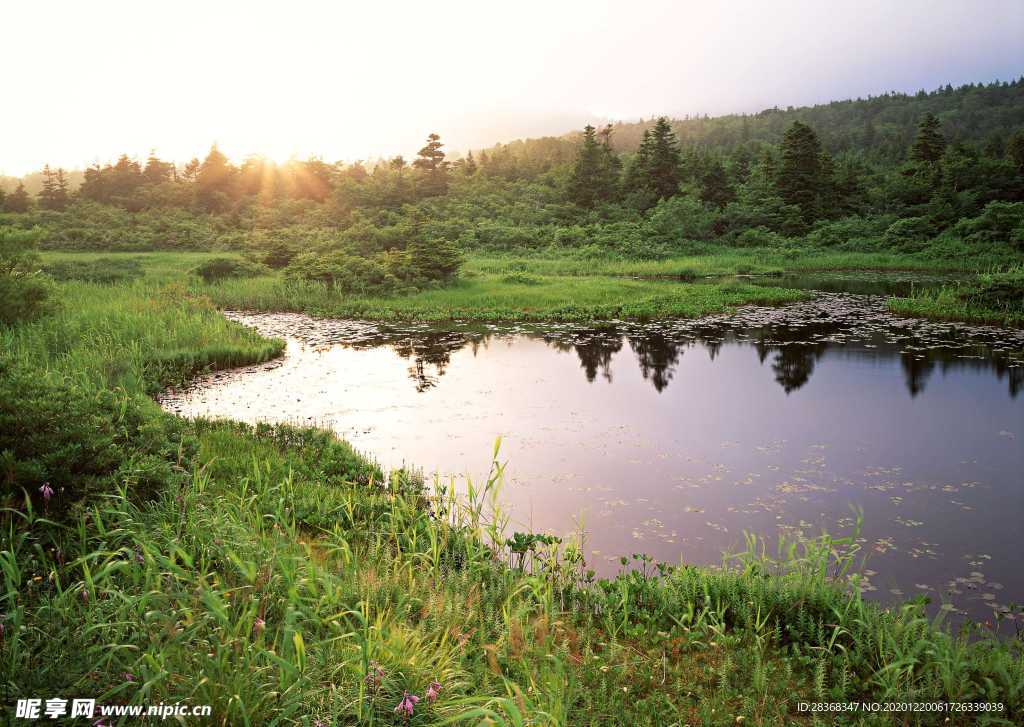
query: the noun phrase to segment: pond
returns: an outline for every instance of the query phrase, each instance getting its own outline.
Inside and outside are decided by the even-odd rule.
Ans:
[[[642,552],[671,563],[720,564],[723,550],[742,548],[744,530],[766,536],[851,532],[856,507],[863,511],[862,543],[867,559],[863,588],[870,597],[893,602],[924,594],[942,609],[984,621],[1024,600],[1024,572],[1019,563],[1024,505],[1024,332],[900,319],[887,313],[884,297],[823,292],[806,302],[778,308],[748,307],[730,315],[642,324],[614,320],[592,329],[573,325],[394,325],[315,319],[303,315],[227,313],[230,318],[287,341],[286,355],[271,363],[205,376],[185,391],[164,393],[162,405],[182,415],[326,425],[387,467],[414,465],[430,475],[485,478],[495,437],[502,436],[501,459],[509,461],[502,498],[516,529],[567,535],[583,527],[589,565],[605,576],[619,570],[618,555]]]

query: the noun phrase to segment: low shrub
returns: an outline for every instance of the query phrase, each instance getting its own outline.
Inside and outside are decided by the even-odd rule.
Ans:
[[[928,241],[935,236],[937,231],[932,222],[926,217],[910,217],[893,222],[884,232],[883,240],[886,245],[902,252],[918,252],[924,249]]]
[[[39,234],[37,230],[18,230],[11,228],[0,228],[0,325],[10,325],[17,322],[33,320],[51,311],[54,307],[52,299],[52,287],[47,279],[40,271],[39,257],[35,250]]]
[[[88,388],[69,379],[0,361],[0,494],[10,507],[22,504],[25,492],[51,518],[91,495],[110,492],[118,485],[127,485],[130,493],[147,499],[181,476],[175,465],[180,453],[189,450],[181,421],[154,411],[152,402],[117,390]]]
[[[1020,252],[1024,252],[1024,202],[990,202],[977,217],[962,219],[953,228],[954,233],[970,243],[978,243],[993,242],[1008,243]]]
[[[192,273],[199,276],[207,283],[234,277],[253,277],[267,273],[267,269],[261,264],[240,258],[222,257],[216,257],[205,261],[193,269]]]
[[[513,272],[502,276],[502,283],[521,285],[537,285],[541,283],[541,279],[523,272]]]
[[[324,254],[316,253],[307,253],[296,256],[284,272],[289,278],[320,282],[342,292],[364,294],[384,294],[398,289],[400,281],[389,269],[388,260],[382,257],[374,258],[366,258],[338,251]]]

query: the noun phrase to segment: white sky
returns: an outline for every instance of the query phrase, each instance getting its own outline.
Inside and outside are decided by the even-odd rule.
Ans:
[[[0,55],[4,70],[0,94],[0,173],[21,174],[48,163],[72,168],[113,158],[122,151],[143,158],[153,146],[162,157],[180,160],[203,155],[214,140],[235,159],[254,152],[277,158],[318,154],[328,161],[415,152],[426,133],[436,130],[453,150],[526,136],[564,132],[594,118],[628,119],[659,114],[722,113],[819,102],[893,90],[912,91],[951,82],[1007,80],[1024,74],[1024,2],[1020,0],[913,0],[694,2],[522,0],[512,3],[473,1],[248,2],[57,1],[0,0]]]

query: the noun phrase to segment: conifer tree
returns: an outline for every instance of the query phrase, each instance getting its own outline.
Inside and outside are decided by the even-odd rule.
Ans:
[[[714,159],[701,177],[701,189],[700,196],[702,201],[721,209],[736,198],[735,192],[730,183],[724,167],[720,161]]]
[[[681,180],[680,169],[681,158],[678,141],[666,117],[659,117],[651,133],[650,142],[650,155],[648,173],[652,190],[661,198],[671,197],[678,192],[678,187]]]
[[[784,134],[781,149],[781,160],[777,171],[776,184],[781,197],[786,203],[797,206],[805,223],[810,223],[818,216],[819,198],[822,181],[821,156],[821,146],[817,136],[812,128],[798,121],[794,121]]]
[[[911,160],[922,163],[936,163],[941,159],[947,142],[940,132],[940,121],[931,113],[927,113],[919,124],[917,136],[911,150]]]
[[[174,173],[174,164],[162,161],[156,156],[155,151],[151,151],[144,168],[141,174],[143,179],[144,183],[154,185],[170,181],[173,177]]]
[[[432,132],[427,139],[427,144],[419,150],[417,159],[413,163],[413,167],[421,172],[421,181],[420,190],[423,196],[436,196],[447,193],[449,164],[445,159],[445,153],[440,149],[443,145],[438,134]]]
[[[602,131],[603,143],[598,143],[596,129],[591,124],[584,128],[583,140],[577,152],[577,157],[569,183],[569,199],[580,207],[592,207],[614,197],[619,168],[618,159],[610,147],[611,128]]]
[[[31,206],[31,202],[30,197],[22,182],[19,182],[14,192],[8,195],[4,204],[4,209],[9,212],[16,213],[23,213],[28,212]]]
[[[229,162],[226,157],[214,143],[207,156],[199,167],[196,174],[197,199],[201,205],[210,211],[219,212],[227,208],[234,189],[237,170]]]
[[[43,170],[42,188],[38,195],[39,204],[41,208],[52,210],[63,210],[68,200],[68,192],[66,179],[62,169],[55,171],[46,164]]]

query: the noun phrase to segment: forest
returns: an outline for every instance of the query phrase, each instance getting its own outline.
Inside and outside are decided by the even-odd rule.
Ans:
[[[278,268],[290,263],[298,251],[334,257],[330,267],[368,266],[357,274],[394,282],[443,279],[455,273],[459,253],[470,251],[654,259],[726,248],[772,248],[791,251],[885,251],[934,259],[1018,260],[1024,252],[1022,206],[1024,192],[1024,80],[940,89],[911,95],[890,94],[802,109],[768,109],[758,114],[614,124],[561,137],[518,141],[448,159],[439,136],[433,133],[411,163],[401,157],[349,164],[294,160],[279,164],[254,156],[235,166],[216,147],[180,168],[153,155],[141,162],[124,155],[113,163],[86,169],[76,189],[64,169],[43,168],[35,196],[7,181],[0,224],[21,229],[39,228],[43,248],[94,250],[237,250]],[[295,269],[298,275],[328,275],[312,271],[307,257]]]

